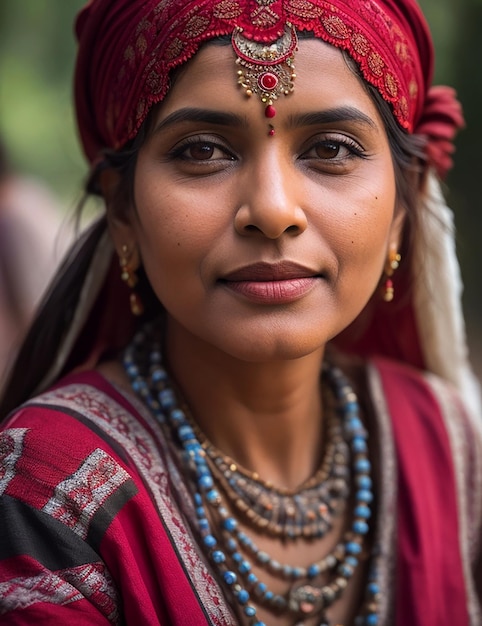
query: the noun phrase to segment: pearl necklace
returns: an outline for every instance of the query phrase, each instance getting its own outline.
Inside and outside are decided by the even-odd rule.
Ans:
[[[227,588],[234,596],[251,626],[266,626],[258,617],[253,601],[266,606],[275,612],[288,612],[298,619],[319,615],[319,626],[330,626],[324,611],[342,595],[358,564],[364,538],[368,532],[373,497],[367,443],[367,433],[360,419],[358,401],[346,378],[338,368],[325,365],[322,372],[334,390],[343,424],[344,436],[350,447],[352,458],[352,468],[356,490],[352,522],[342,541],[331,554],[305,568],[280,564],[261,551],[245,533],[239,530],[237,521],[222,504],[221,494],[216,487],[213,475],[206,458],[206,453],[184,411],[179,407],[167,373],[163,366],[159,339],[156,335],[154,325],[150,325],[139,331],[125,351],[123,363],[133,389],[149,407],[156,418],[164,426],[169,426],[175,434],[183,451],[182,457],[187,473],[193,477],[196,485],[194,500],[198,526],[204,548]],[[375,571],[370,571],[366,593],[365,611],[355,621],[355,626],[374,626],[378,624],[377,605],[379,590]],[[297,581],[286,595],[275,594],[253,573],[251,563],[246,556],[247,551],[259,565],[287,580]],[[328,570],[333,571],[334,580],[320,587],[313,584],[317,577]],[[220,520],[216,532],[211,526],[206,509],[211,510],[211,518]]]

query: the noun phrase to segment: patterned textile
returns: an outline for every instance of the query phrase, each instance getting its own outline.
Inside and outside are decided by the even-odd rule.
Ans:
[[[0,616],[8,615],[11,624],[31,624],[41,617],[46,624],[72,622],[79,625],[110,624],[172,624],[229,626],[235,623],[208,568],[199,556],[200,552],[176,502],[190,502],[172,458],[166,459],[161,432],[149,417],[144,421],[118,392],[96,374],[83,375],[39,397],[17,413],[0,440]],[[172,498],[173,481],[180,487]]]
[[[13,625],[68,623],[90,626],[109,624],[200,626],[204,625],[233,626],[238,623],[198,545],[191,497],[179,471],[177,460],[162,429],[136,399],[119,391],[98,374],[91,372],[71,376],[53,389],[32,400],[11,417],[0,437],[0,618]],[[471,425],[466,421],[451,393],[436,379],[424,382],[419,375],[391,363],[378,362],[370,367],[370,374],[380,460],[378,505],[377,562],[383,584],[381,626],[480,625],[479,607],[472,571],[479,549],[481,509],[480,439]],[[417,402],[405,402],[399,417],[389,394],[395,380],[397,388],[410,388]],[[409,490],[413,475],[424,470],[424,489]],[[418,504],[407,522],[400,507],[410,498]],[[435,598],[446,595],[447,606],[433,606],[424,591],[433,591]],[[443,487],[434,493],[429,510],[418,494],[429,495],[443,477]],[[420,463],[406,463],[406,457],[420,452],[412,447],[424,442]],[[435,393],[444,401],[444,416],[433,413]],[[404,564],[416,557],[419,566],[413,572]],[[454,507],[447,511],[440,511],[440,499]],[[415,585],[420,593],[411,597],[403,595]],[[394,582],[395,564],[403,575]],[[429,618],[449,611],[434,622]],[[449,582],[450,597],[443,585]],[[442,465],[431,466],[437,458]],[[402,433],[404,420],[409,428]],[[441,523],[433,525],[439,514]],[[412,449],[405,444],[410,438]]]

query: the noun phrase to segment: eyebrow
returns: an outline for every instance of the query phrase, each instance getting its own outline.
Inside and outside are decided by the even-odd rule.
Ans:
[[[247,122],[246,118],[240,116],[230,112],[187,107],[175,111],[157,124],[153,131],[153,135],[171,126],[185,122],[200,122],[224,126],[242,127],[247,126]]]
[[[186,122],[199,122],[221,126],[242,127],[248,127],[247,118],[230,112],[190,107],[186,107],[173,112],[155,126],[152,134],[156,134],[169,127]],[[349,122],[376,129],[377,125],[370,117],[355,107],[344,106],[326,110],[290,115],[288,119],[288,126],[295,128],[306,126],[324,125],[342,122]]]
[[[355,107],[345,106],[326,110],[293,115],[289,116],[289,125],[296,128],[297,127],[321,125],[325,125],[333,123],[346,122],[351,122],[363,126],[367,126],[373,129],[378,129],[377,125],[373,119]]]

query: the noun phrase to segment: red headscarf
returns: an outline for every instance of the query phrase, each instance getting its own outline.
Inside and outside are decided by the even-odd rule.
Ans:
[[[75,94],[79,131],[86,155],[91,162],[97,160],[105,148],[118,149],[135,136],[151,107],[163,99],[169,87],[169,72],[192,57],[202,43],[218,36],[232,34],[236,27],[243,28],[243,36],[256,41],[273,42],[279,38],[288,22],[300,31],[311,31],[318,38],[347,51],[358,64],[365,79],[374,86],[391,106],[398,123],[409,132],[425,134],[429,138],[427,153],[441,176],[451,167],[452,138],[464,121],[453,91],[446,88],[430,89],[433,70],[433,49],[428,27],[416,0],[220,0],[92,0],[78,15],[76,26],[79,48],[75,80]]]

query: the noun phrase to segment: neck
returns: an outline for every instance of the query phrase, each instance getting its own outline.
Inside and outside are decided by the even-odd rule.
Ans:
[[[169,332],[166,341],[166,360],[172,375],[199,426],[209,440],[224,453],[249,470],[257,472],[261,478],[282,487],[293,489],[314,474],[319,464],[322,450],[323,410],[320,395],[320,371],[323,354],[321,350],[298,359],[257,363],[240,361],[185,333]]]

